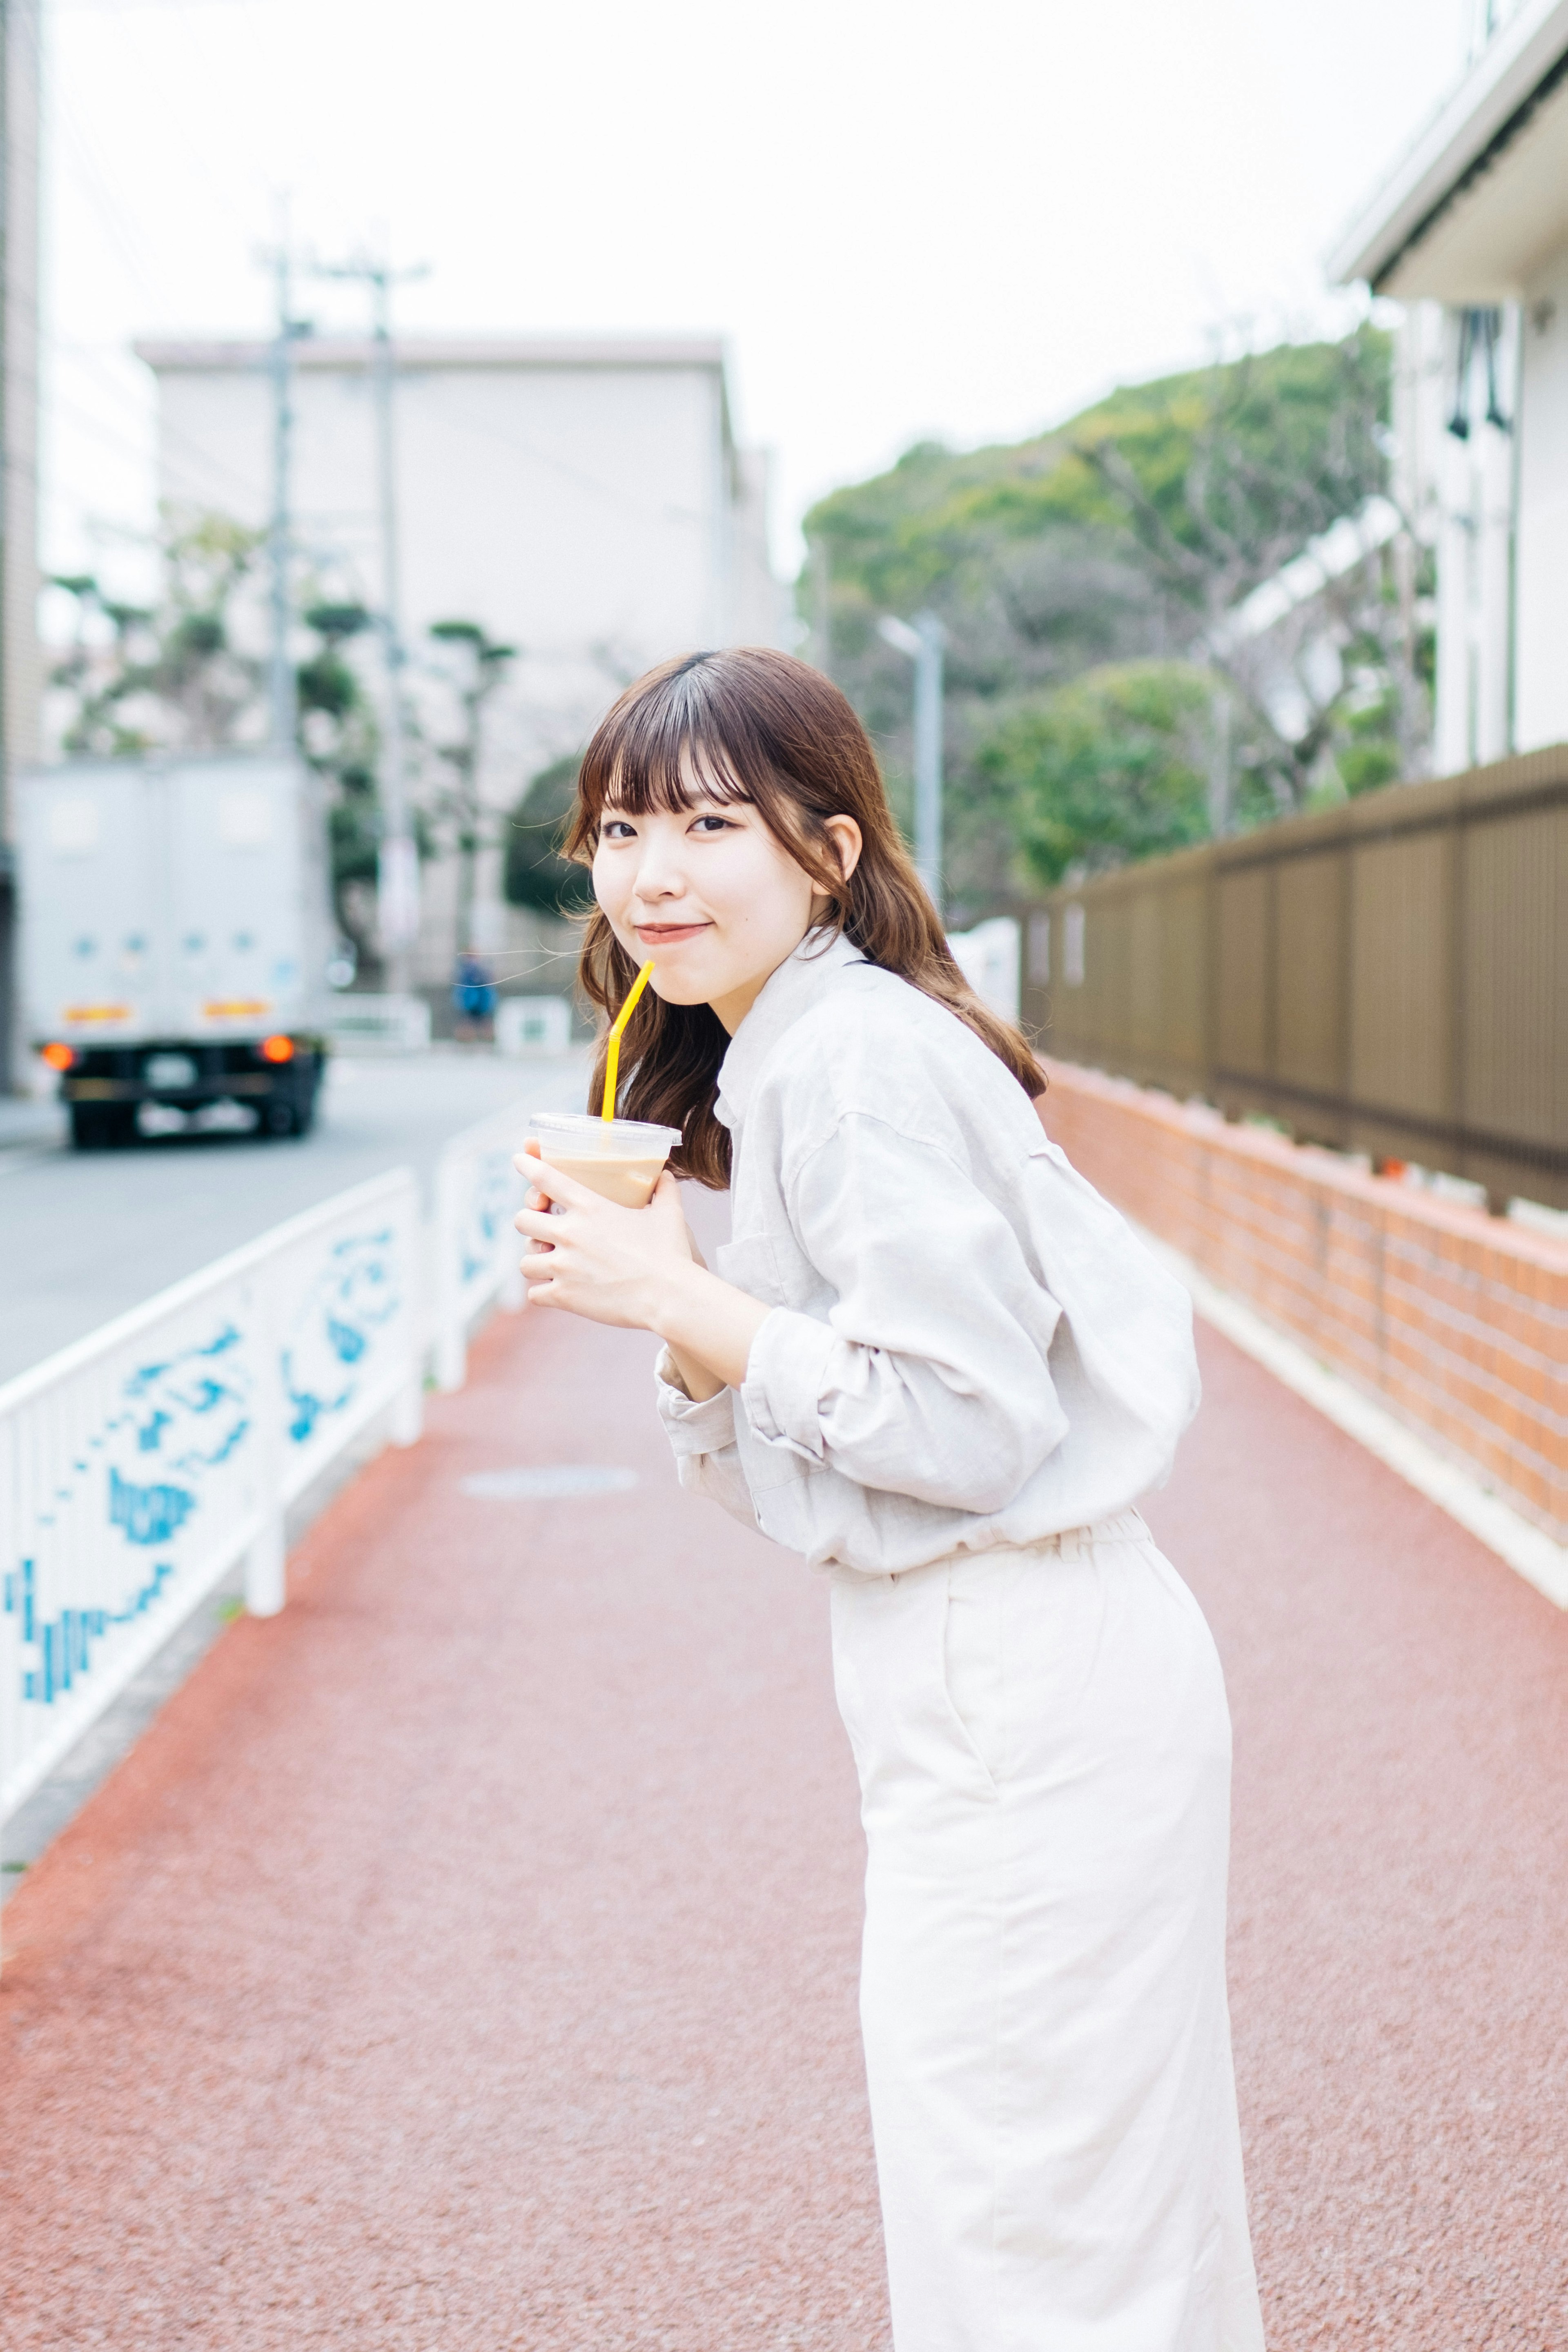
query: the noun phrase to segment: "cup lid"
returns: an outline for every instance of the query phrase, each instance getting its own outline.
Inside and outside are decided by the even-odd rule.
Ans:
[[[527,1131],[543,1143],[569,1144],[574,1150],[594,1156],[660,1153],[667,1156],[681,1140],[682,1130],[659,1124],[620,1118],[606,1120],[594,1113],[554,1110],[530,1115]]]

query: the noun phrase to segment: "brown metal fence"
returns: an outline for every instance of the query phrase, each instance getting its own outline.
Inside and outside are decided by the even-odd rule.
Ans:
[[[1285,821],[1255,834],[1120,870],[1021,908],[1024,1020],[1044,1052],[1220,1105],[1228,1114],[1266,1113],[1300,1139],[1420,1163],[1481,1182],[1496,1205],[1514,1194],[1568,1208],[1568,744],[1416,786],[1392,786],[1328,812]]]

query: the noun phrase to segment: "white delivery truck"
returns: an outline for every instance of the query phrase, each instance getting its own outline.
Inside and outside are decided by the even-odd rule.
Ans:
[[[326,1051],[319,1028],[333,944],[324,820],[317,782],[301,761],[267,753],[219,753],[76,761],[17,778],[23,1013],[31,1043],[58,1072],[76,1145],[100,1148],[134,1139],[142,1106],[156,1104],[195,1114],[218,1102],[248,1108],[264,1135],[304,1135],[312,1120]]]

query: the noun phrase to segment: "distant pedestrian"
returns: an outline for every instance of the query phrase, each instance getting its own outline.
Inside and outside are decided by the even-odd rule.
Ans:
[[[453,982],[454,1030],[458,1039],[469,1042],[485,1034],[494,1016],[498,994],[489,963],[472,950],[461,953],[457,960]]]
[[[732,1192],[732,1238],[704,1268],[668,1174],[646,1211],[620,1207],[542,1163],[519,1226],[541,1248],[524,1261],[535,1301],[662,1335],[658,1396],[685,1483],[803,1556],[829,1578],[837,1692],[858,1769],[868,1851],[861,2008],[898,2352],[1260,2352],[1262,2335],[1245,2205],[1224,1971],[1231,1732],[1219,1664],[1200,1610],[1133,1507],[1166,1474],[1198,1394],[1187,1296],[1046,1138],[1032,1104],[1043,1083],[1027,1043],[968,990],[893,825],[869,741],[846,699],[818,673],[784,654],[741,647],[663,665],[624,693],[586,751],[572,850],[592,865],[596,899],[581,961],[589,996],[613,1012],[647,959],[656,971],[626,1033],[622,1112],[683,1129],[675,1171]]]

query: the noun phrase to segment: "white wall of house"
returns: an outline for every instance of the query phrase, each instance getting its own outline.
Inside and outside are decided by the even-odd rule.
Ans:
[[[403,613],[414,694],[439,713],[441,651],[427,636],[433,622],[467,619],[522,651],[488,709],[481,793],[494,807],[510,807],[528,776],[582,742],[619,687],[658,659],[707,644],[781,641],[784,603],[767,560],[767,457],[735,448],[730,430],[721,346],[706,341],[546,343],[410,339],[398,344],[395,424]],[[363,342],[302,343],[294,376],[294,511],[300,570],[330,598],[383,604],[370,352]],[[138,347],[159,380],[161,490],[173,508],[215,509],[259,525],[269,508],[272,398],[260,346],[147,342]],[[455,876],[427,867],[418,966],[426,980],[443,978],[451,962]],[[496,850],[482,864],[479,892],[494,932],[500,858]]]
[[[1568,740],[1568,0],[1512,0],[1480,12],[1470,70],[1447,106],[1394,166],[1332,259],[1337,277],[1362,280],[1404,305],[1395,420],[1399,495],[1420,538],[1436,552],[1437,662],[1435,764],[1440,773]],[[1499,316],[1497,399],[1506,427],[1487,424],[1482,371],[1477,367],[1464,403],[1458,365],[1461,318],[1482,308]],[[1461,405],[1470,416],[1468,438],[1455,436],[1447,424]]]
[[[1521,408],[1517,604],[1517,731],[1521,749],[1568,740],[1568,244],[1531,274],[1521,307],[1523,365]]]
[[[1395,398],[1396,495],[1417,536],[1436,554],[1437,663],[1433,755],[1435,772],[1443,774],[1505,756],[1518,730],[1510,677],[1513,672],[1511,566],[1515,529],[1516,434],[1487,422],[1485,392],[1479,366],[1468,391],[1469,436],[1460,439],[1448,428],[1458,403],[1458,317],[1440,304],[1425,300],[1406,307],[1399,331]],[[1519,410],[1517,309],[1505,315],[1498,353],[1500,411],[1514,426]]]

